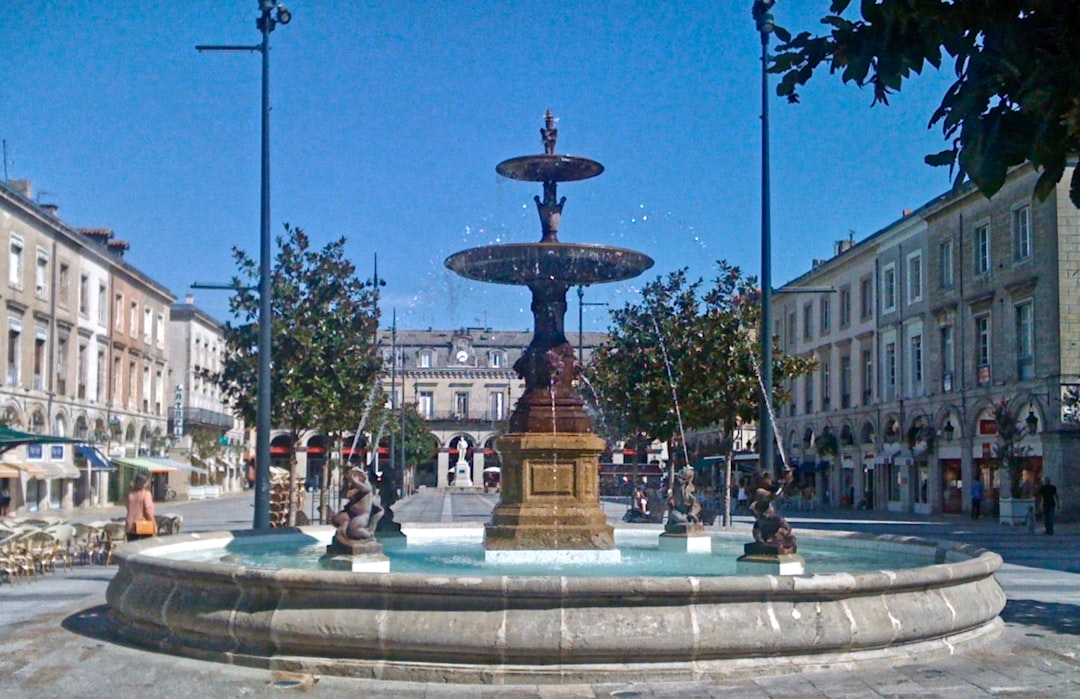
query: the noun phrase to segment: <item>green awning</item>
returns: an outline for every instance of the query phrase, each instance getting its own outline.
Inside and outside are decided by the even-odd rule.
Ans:
[[[152,473],[169,473],[177,471],[187,471],[206,475],[206,470],[192,465],[165,458],[153,457],[115,457],[110,460],[115,464],[146,471]]]

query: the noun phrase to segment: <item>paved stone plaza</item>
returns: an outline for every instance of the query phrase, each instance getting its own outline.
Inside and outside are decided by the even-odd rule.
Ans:
[[[104,632],[104,593],[116,567],[81,567],[40,578],[29,584],[0,587],[0,683],[5,698],[40,697],[239,697],[302,693],[314,696],[441,697],[868,697],[887,696],[954,697],[1070,697],[1080,695],[1080,525],[1059,525],[1057,536],[1049,537],[983,520],[858,512],[790,513],[795,529],[841,529],[948,539],[990,548],[1002,554],[1006,562],[998,576],[1008,598],[1005,634],[987,649],[933,662],[855,672],[842,670],[728,682],[652,683],[644,676],[639,683],[591,685],[471,686],[303,677],[168,656],[116,644]],[[497,498],[492,494],[423,492],[396,507],[401,522],[485,522]],[[161,512],[183,514],[185,532],[243,528],[251,525],[252,509],[249,493],[220,500],[162,504]],[[120,508],[76,514],[74,521],[85,521],[119,516]],[[626,504],[604,503],[610,521],[620,524]],[[736,517],[736,526],[749,531],[749,517]]]

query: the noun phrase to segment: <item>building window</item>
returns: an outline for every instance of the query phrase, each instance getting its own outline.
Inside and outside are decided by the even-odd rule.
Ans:
[[[860,281],[860,320],[867,320],[873,316],[873,298],[872,291],[873,287],[871,278],[867,277]]]
[[[86,275],[80,275],[78,306],[78,312],[80,317],[87,318],[89,311],[89,277]]]
[[[489,395],[489,420],[498,421],[505,419],[505,394],[502,392],[494,392]]]
[[[796,337],[796,316],[795,312],[788,313],[787,335],[786,333],[787,341],[787,348],[790,349],[794,348]]]
[[[922,395],[923,391],[923,344],[921,335],[915,335],[910,338],[910,354],[911,396],[916,397]]]
[[[66,306],[69,304],[70,292],[70,269],[69,265],[65,263],[61,263],[59,269],[58,277],[59,291],[59,302]]]
[[[107,295],[107,289],[104,283],[99,285],[97,303],[98,301],[98,321],[101,326],[107,326],[107,305],[106,301]]]
[[[886,401],[895,399],[896,393],[896,347],[895,343],[886,343],[884,353],[884,365],[885,397]]]
[[[895,265],[891,263],[883,268],[882,275],[882,298],[883,312],[890,312],[895,309],[896,297],[896,276]]]
[[[841,408],[845,409],[851,407],[852,403],[851,398],[852,373],[851,356],[843,356],[840,360],[840,368]]]
[[[939,286],[942,288],[951,288],[954,284],[954,264],[953,243],[950,239],[939,244]]]
[[[820,331],[822,335],[826,334],[830,332],[831,318],[830,298],[825,296],[820,299],[819,307],[820,323]]]
[[[21,348],[21,326],[14,323],[9,324],[7,356],[7,362],[6,385],[14,387],[19,386],[20,382]]]
[[[851,322],[851,290],[848,285],[840,289],[839,296],[839,319],[841,328],[848,327]]]
[[[874,372],[873,361],[873,353],[869,350],[864,350],[862,354],[863,380],[863,405],[870,405],[873,400]]]
[[[44,329],[38,329],[35,335],[34,342],[33,367],[33,374],[32,383],[33,389],[39,391],[44,389],[44,378],[46,362],[47,336]]]
[[[921,253],[914,253],[908,256],[907,263],[907,284],[908,296],[907,300],[909,304],[915,303],[921,301],[923,296]]]
[[[67,374],[68,352],[68,337],[58,337],[56,352],[56,391],[61,396],[67,396]]]
[[[78,348],[77,361],[77,390],[76,397],[80,400],[85,400],[87,397],[87,375],[88,369],[87,365],[88,355],[88,346],[84,343],[80,343]]]
[[[419,368],[432,368],[432,352],[429,350],[424,350],[420,352],[418,359],[420,359],[418,364]]]
[[[457,419],[468,419],[469,415],[469,392],[458,391],[454,393],[454,417]]]
[[[974,318],[974,331],[976,343],[976,360],[978,381],[980,385],[986,385],[990,383],[991,377],[991,342],[990,317],[988,313]]]
[[[1017,379],[1023,381],[1034,379],[1034,365],[1033,361],[1034,335],[1033,304],[1029,301],[1015,306],[1016,333],[1017,343],[1016,349],[1017,353]]]
[[[974,250],[975,274],[984,274],[990,272],[990,230],[988,225],[982,225],[975,228]]]
[[[138,304],[136,301],[132,301],[130,305],[129,324],[128,332],[130,336],[137,337],[138,333]]]
[[[814,377],[813,373],[809,373],[804,378],[804,413],[809,414],[813,413],[814,399]]]
[[[40,298],[46,298],[48,294],[49,283],[48,278],[48,259],[47,255],[43,253],[39,253],[36,259],[35,276],[35,293]]]
[[[831,409],[831,378],[830,365],[828,361],[821,362],[822,410],[827,410]]]
[[[1025,205],[1013,211],[1013,231],[1015,254],[1016,261],[1023,260],[1031,257],[1032,251],[1032,242],[1031,215],[1030,206]]]
[[[812,328],[812,303],[806,303],[803,308],[803,337],[804,341],[808,341],[812,339],[813,335]]]
[[[489,366],[492,368],[502,368],[505,362],[503,353],[498,351],[489,352]]]
[[[9,284],[14,287],[22,289],[22,277],[23,271],[22,267],[23,253],[23,248],[22,241],[17,239],[12,239],[9,246]]]
[[[434,394],[430,391],[421,391],[418,395],[418,411],[421,417],[428,419],[432,419],[434,416]]]
[[[123,305],[124,303],[122,294],[116,294],[114,308],[114,321],[116,330],[121,330],[122,326],[123,310]]]
[[[954,389],[954,377],[955,373],[954,366],[954,347],[953,326],[944,326],[939,329],[940,337],[940,345],[942,376],[942,388],[943,392],[952,392]]]
[[[153,316],[151,308],[145,308],[144,310],[143,325],[142,332],[144,343],[149,344],[151,343],[152,333],[152,318]]]

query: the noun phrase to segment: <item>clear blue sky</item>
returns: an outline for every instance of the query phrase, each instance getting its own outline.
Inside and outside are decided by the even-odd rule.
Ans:
[[[375,252],[384,278],[384,326],[396,307],[399,326],[449,328],[482,324],[507,329],[531,329],[528,290],[461,280],[443,267],[445,257],[476,245],[539,240],[539,223],[532,200],[540,185],[500,179],[493,169],[501,159],[542,152],[538,130],[547,107],[560,118],[558,151],[599,160],[607,169],[599,178],[560,186],[567,199],[560,238],[632,248],[653,256],[657,265],[637,281],[589,288],[585,301],[623,305],[643,282],[683,266],[708,279],[716,259],[725,258],[756,276],[760,268],[760,45],[747,0],[710,2],[341,2],[298,0],[289,4],[294,20],[271,34],[272,231],[277,236],[285,222],[303,227],[318,245],[343,235],[363,277],[370,276]],[[191,281],[226,282],[235,271],[229,249],[236,244],[257,258],[259,222],[260,59],[257,53],[197,54],[195,44],[258,44],[256,0],[187,0],[180,2],[23,0],[7,5],[0,29],[4,71],[0,87],[0,137],[7,142],[7,176],[32,180],[42,202],[59,204],[61,218],[74,226],[109,227],[132,244],[126,259],[183,298]],[[795,105],[771,98],[774,285],[793,279],[852,231],[860,240],[950,187],[948,171],[923,165],[922,155],[944,148],[939,131],[926,128],[950,75],[920,78],[886,108],[870,106],[871,94],[822,74]],[[778,23],[792,30],[814,29],[829,0],[780,1],[774,9]],[[228,314],[225,292],[197,291],[196,303],[221,320]],[[605,309],[587,308],[585,330],[607,328]],[[567,329],[577,329],[576,295],[572,294]]]

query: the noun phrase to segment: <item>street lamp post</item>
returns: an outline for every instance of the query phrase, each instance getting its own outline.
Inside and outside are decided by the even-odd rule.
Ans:
[[[761,39],[762,87],[762,103],[761,107],[762,133],[761,181],[762,187],[761,226],[761,347],[762,358],[761,363],[761,400],[759,414],[759,468],[762,473],[772,473],[774,448],[773,426],[769,409],[773,384],[773,368],[771,322],[771,220],[769,146],[769,107],[768,51],[769,37],[774,28],[774,18],[770,11],[776,0],[755,0],[752,12]]]
[[[578,349],[578,357],[579,363],[584,364],[583,353],[583,309],[587,306],[608,306],[607,302],[583,302],[584,293],[583,286],[579,285],[577,288],[577,294],[579,302],[579,316]]]
[[[262,34],[261,44],[252,46],[224,45],[196,45],[197,51],[259,51],[262,59],[261,111],[260,277],[259,282],[260,305],[259,318],[257,403],[256,416],[256,475],[253,529],[269,529],[271,400],[270,381],[271,327],[271,251],[270,220],[269,93],[269,36],[277,23],[288,24],[291,20],[291,14],[285,6],[273,0],[258,0],[260,15],[255,24]]]

